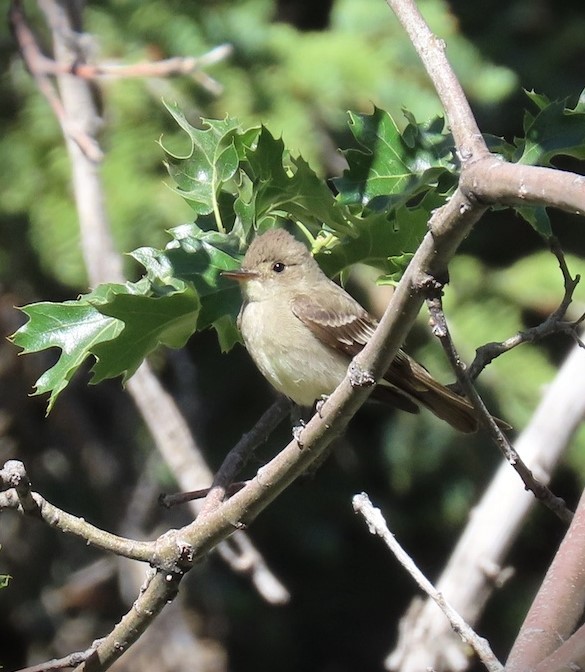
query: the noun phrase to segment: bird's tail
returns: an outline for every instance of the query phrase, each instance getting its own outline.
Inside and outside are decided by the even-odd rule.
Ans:
[[[409,399],[426,407],[437,416],[461,432],[470,433],[476,431],[478,427],[478,421],[473,406],[466,398],[457,394],[434,379],[424,367],[400,350],[383,379]],[[495,418],[501,429],[511,429],[510,425],[504,421]]]

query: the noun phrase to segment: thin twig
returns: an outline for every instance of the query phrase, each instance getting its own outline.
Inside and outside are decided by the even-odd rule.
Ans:
[[[51,672],[55,670],[60,670],[71,667],[76,667],[87,660],[95,651],[102,640],[98,639],[87,649],[84,651],[72,653],[60,659],[54,659],[42,663],[17,670],[16,672]]]
[[[96,140],[70,122],[54,84],[43,70],[42,64],[46,59],[38,47],[35,37],[26,20],[20,0],[12,0],[9,12],[9,20],[14,34],[20,49],[22,57],[38,88],[45,98],[53,111],[62,129],[64,135],[73,139],[90,161],[98,164],[103,158],[103,153]]]
[[[563,500],[555,495],[549,488],[538,480],[520,457],[489,412],[469,377],[451,338],[446,319],[443,311],[441,291],[426,300],[433,325],[433,333],[438,337],[451,365],[457,376],[458,382],[464,394],[475,408],[479,421],[485,427],[505,458],[516,471],[522,480],[526,488],[534,493],[535,497],[558,516],[566,525],[570,524],[573,514],[568,508]]]
[[[215,93],[221,88],[215,80],[201,82],[198,76],[203,68],[225,60],[234,52],[231,44],[222,44],[197,57],[174,57],[157,61],[128,64],[100,63],[95,64],[75,60],[68,62],[54,60],[43,53],[25,15],[21,0],[12,0],[9,15],[11,25],[22,55],[30,71],[36,76],[43,77],[67,74],[90,80],[105,78],[115,79],[124,78],[144,78],[155,77],[164,78],[191,75],[206,88]]]
[[[265,442],[270,434],[290,411],[292,402],[281,395],[261,417],[250,431],[244,434],[238,442],[227,455],[217,472],[199,514],[200,516],[217,507],[229,492],[229,488],[235,478],[245,466],[252,456],[255,450],[261,443]]]
[[[5,491],[0,502],[0,510],[4,508],[17,509],[28,515],[36,516],[52,527],[62,532],[80,537],[89,544],[125,557],[151,563],[156,563],[157,548],[154,542],[137,541],[109,533],[94,526],[83,519],[62,510],[50,503],[39,494],[31,491],[30,482],[22,462],[12,460],[5,463],[4,467],[0,471],[0,489]]]
[[[354,510],[363,516],[371,533],[380,536],[401,564],[425,593],[433,599],[449,620],[454,631],[467,643],[472,647],[482,662],[490,672],[502,672],[504,668],[492,652],[487,640],[479,636],[466,622],[424,575],[389,530],[380,509],[374,508],[366,492],[354,496],[352,502]]]
[[[550,249],[557,259],[563,276],[564,290],[564,295],[560,304],[541,324],[519,332],[515,335],[501,342],[490,342],[478,348],[474,359],[468,370],[468,375],[471,380],[475,380],[485,367],[502,354],[522,344],[535,342],[551,335],[562,333],[570,335],[580,347],[585,348],[585,344],[578,335],[578,328],[585,319],[585,313],[578,319],[570,322],[563,319],[573,299],[574,292],[580,281],[580,275],[572,277],[569,270],[562,250],[556,238],[552,236],[548,241]]]
[[[212,490],[213,486],[210,487],[184,492],[169,494],[162,493],[158,499],[160,505],[168,509],[178,505],[184,504],[194,500],[206,498]],[[238,482],[232,483],[225,488],[225,496],[230,496],[236,493],[246,485],[246,481],[242,481]]]

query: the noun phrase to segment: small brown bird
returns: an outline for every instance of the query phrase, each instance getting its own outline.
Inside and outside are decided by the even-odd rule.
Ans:
[[[240,269],[222,273],[240,282],[244,300],[238,319],[238,325],[248,351],[261,372],[274,388],[301,406],[312,406],[316,400],[332,393],[346,375],[350,360],[363,349],[375,330],[377,322],[357,301],[324,274],[306,247],[285,230],[273,229],[255,238],[247,251]],[[418,413],[419,403],[463,433],[477,430],[477,421],[472,406],[467,400],[436,381],[425,368],[401,350],[373,392],[373,396],[407,412]]]

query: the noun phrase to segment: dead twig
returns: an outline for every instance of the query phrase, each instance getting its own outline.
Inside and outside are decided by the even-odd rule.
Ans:
[[[442,306],[442,289],[434,291],[432,296],[426,299],[433,326],[433,333],[438,337],[450,363],[456,374],[458,382],[463,393],[469,400],[475,408],[478,418],[511,466],[515,469],[527,489],[534,493],[535,497],[558,516],[567,526],[571,522],[573,515],[562,498],[557,497],[549,488],[538,480],[524,462],[502,431],[494,418],[489,412],[473,384],[455,347],[450,334]]]
[[[413,560],[401,546],[389,529],[380,509],[374,507],[365,492],[355,496],[352,501],[354,510],[363,516],[371,533],[379,535],[401,564],[425,593],[433,599],[449,620],[454,631],[467,643],[472,647],[489,672],[502,672],[504,668],[494,655],[487,640],[479,636],[422,573]]]
[[[580,347],[585,348],[585,344],[578,335],[578,328],[585,319],[585,313],[575,321],[568,321],[564,320],[567,310],[573,299],[574,292],[581,279],[579,274],[572,278],[562,250],[556,237],[551,237],[548,241],[550,249],[557,259],[563,276],[564,286],[564,296],[558,307],[539,325],[519,332],[515,335],[501,342],[490,342],[477,349],[475,358],[468,370],[469,380],[475,380],[485,367],[491,363],[494,359],[516,347],[525,343],[532,343],[543,339],[551,335],[563,333],[569,335]]]

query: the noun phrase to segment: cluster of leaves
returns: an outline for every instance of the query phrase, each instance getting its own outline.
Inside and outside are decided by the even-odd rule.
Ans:
[[[393,282],[399,277],[423,237],[431,211],[443,204],[455,185],[457,168],[451,153],[452,142],[440,117],[422,126],[407,112],[403,131],[387,113],[376,108],[371,115],[350,114],[349,124],[356,146],[344,152],[349,168],[334,182],[337,196],[301,157],[294,156],[263,126],[242,128],[236,119],[202,120],[198,127],[191,125],[176,104],[166,106],[189,140],[189,150],[182,155],[163,146],[167,167],[179,193],[194,211],[194,222],[170,230],[172,239],[164,249],[141,247],[130,255],[144,266],[145,274],[139,282],[102,285],[91,293],[63,303],[35,303],[23,309],[30,320],[14,335],[14,342],[28,353],[54,347],[62,350],[57,363],[37,380],[36,393],[50,393],[49,410],[80,365],[89,357],[95,358],[92,383],[111,377],[132,375],[144,358],[158,346],[182,347],[194,331],[215,327],[222,348],[227,351],[238,338],[235,322],[240,300],[238,287],[220,274],[237,267],[252,237],[276,225],[293,225],[302,231],[322,267],[331,276],[340,275],[357,261],[376,267],[381,274],[380,282]],[[546,164],[557,154],[585,157],[583,126],[585,103],[582,96],[574,110],[535,94],[528,94],[538,112],[525,114],[526,137],[509,144],[498,140],[497,149],[510,160]],[[550,235],[550,227],[544,209],[522,207],[516,210],[541,234]]]
[[[547,96],[533,92],[525,92],[536,111],[525,111],[523,123],[523,137],[514,139],[513,143],[508,143],[499,138],[489,138],[492,150],[502,154],[507,160],[528,165],[550,166],[554,158],[561,155],[581,160],[585,160],[585,90],[582,91],[574,108],[568,108],[566,100],[551,101]],[[552,235],[550,220],[544,208],[516,207],[517,212],[533,226],[541,235],[548,237]]]
[[[14,342],[28,353],[54,347],[62,350],[58,362],[37,380],[36,394],[50,392],[49,409],[75,372],[88,357],[95,358],[92,383],[120,375],[128,378],[151,351],[160,345],[181,347],[193,332],[214,326],[223,349],[229,349],[237,339],[235,320],[240,301],[239,289],[220,273],[238,267],[247,246],[256,233],[287,222],[299,226],[328,274],[337,275],[357,261],[376,266],[388,282],[400,275],[424,234],[431,210],[442,204],[453,186],[455,171],[449,141],[441,119],[420,126],[410,114],[403,132],[388,114],[376,108],[372,115],[350,115],[350,127],[357,146],[345,153],[349,168],[336,183],[337,197],[302,158],[293,156],[264,127],[242,128],[235,119],[203,120],[199,127],[192,126],[175,104],[167,107],[190,141],[189,151],[182,156],[165,149],[168,169],[179,192],[195,212],[195,222],[177,227],[170,232],[172,239],[165,249],[141,248],[130,254],[145,267],[144,277],[137,282],[104,285],[72,302],[31,304],[22,309],[30,320],[14,335]]]
[[[440,112],[440,103],[405,34],[384,3],[374,0],[337,0],[326,14],[325,23],[305,31],[277,19],[280,4],[274,0],[247,0],[186,3],[174,2],[150,3],[146,12],[142,0],[87,2],[84,11],[84,32],[95,36],[96,56],[106,62],[136,63],[174,56],[200,57],[221,44],[231,44],[231,56],[191,76],[143,81],[136,79],[109,79],[98,84],[108,118],[100,139],[108,153],[103,172],[110,222],[118,249],[129,250],[141,245],[164,246],[164,231],[184,219],[186,210],[161,181],[160,156],[153,138],[174,132],[160,104],[161,97],[179,101],[186,114],[221,119],[228,112],[248,125],[261,122],[323,175],[338,157],[327,149],[327,138],[345,133],[345,110],[369,111],[372,100],[397,116],[404,105],[423,120]],[[0,280],[31,276],[34,266],[21,256],[29,246],[42,273],[79,292],[87,286],[86,270],[80,250],[77,217],[70,189],[70,168],[59,125],[15,51],[15,45],[6,32],[0,43],[0,59],[7,75],[0,82],[0,94],[4,102],[0,115],[0,152],[4,158],[0,195],[0,214],[4,234],[0,240]],[[507,68],[488,63],[461,32],[446,0],[424,0],[423,10],[434,30],[448,40],[450,53],[463,83],[475,104],[494,105],[516,88],[515,75]],[[216,80],[215,89],[203,89],[200,82],[208,74]],[[41,26],[34,26],[39,35],[45,34]],[[12,230],[14,243],[7,237]]]

